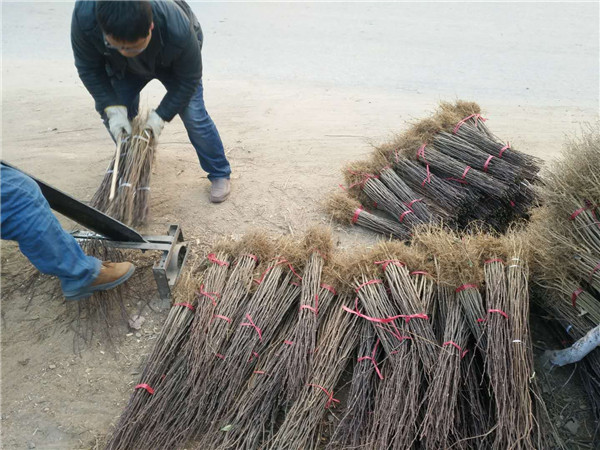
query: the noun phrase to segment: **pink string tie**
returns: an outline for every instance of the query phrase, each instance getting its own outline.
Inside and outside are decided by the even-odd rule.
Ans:
[[[369,360],[372,362],[376,372],[379,378],[382,380],[384,379],[378,367],[375,357],[377,349],[379,342],[380,342],[378,338],[371,354],[371,356],[365,356],[358,358],[357,362],[360,362],[364,360]]]
[[[242,326],[246,326],[254,328],[257,333],[259,337],[259,339],[262,343],[262,331],[253,321],[250,315],[246,314],[245,316],[248,321],[241,324],[239,325]]]

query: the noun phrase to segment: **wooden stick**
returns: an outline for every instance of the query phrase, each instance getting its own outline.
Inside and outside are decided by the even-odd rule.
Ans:
[[[115,157],[115,162],[113,166],[113,171],[109,199],[111,201],[114,199],[116,190],[116,184],[118,175],[120,156],[121,152],[121,148],[123,140],[120,133],[117,138],[118,140]]]

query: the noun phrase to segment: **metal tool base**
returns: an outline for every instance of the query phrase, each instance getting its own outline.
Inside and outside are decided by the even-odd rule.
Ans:
[[[85,231],[77,231],[72,233],[73,237],[78,240],[101,240],[105,245],[117,248],[139,250],[143,252],[148,250],[161,251],[162,253],[160,260],[153,267],[153,273],[161,300],[166,304],[170,301],[171,291],[178,279],[187,258],[187,249],[188,243],[184,241],[183,234],[179,225],[170,225],[166,236],[143,236],[145,242],[132,242],[112,241],[101,235],[96,233]]]

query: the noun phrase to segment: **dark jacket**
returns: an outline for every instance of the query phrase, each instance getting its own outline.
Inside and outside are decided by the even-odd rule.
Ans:
[[[194,93],[202,76],[202,64],[201,57],[202,33],[199,23],[188,5],[183,0],[151,0],[154,26],[151,40],[146,50],[134,58],[126,58],[117,51],[106,46],[101,28],[97,22],[95,13],[96,1],[78,0],[75,5],[72,18],[71,31],[71,39],[76,68],[83,83],[95,100],[96,108],[101,115],[107,106],[122,104],[111,84],[111,77],[122,78],[130,74],[149,80],[163,76],[177,80],[165,95],[156,111],[161,118],[168,121],[185,109]]]

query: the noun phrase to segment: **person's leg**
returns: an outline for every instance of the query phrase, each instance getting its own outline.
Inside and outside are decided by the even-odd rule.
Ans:
[[[225,155],[223,144],[216,126],[206,110],[203,97],[203,91],[202,80],[198,86],[188,105],[180,115],[188,134],[190,140],[196,151],[202,169],[208,173],[208,178],[212,181],[219,178],[229,179],[231,172],[230,165]],[[160,78],[160,80],[168,90],[171,84],[177,82],[176,80]]]
[[[133,120],[137,115],[139,111],[139,104],[140,98],[139,94],[148,82],[149,81],[132,75],[127,75],[122,79],[112,78],[111,83],[120,100],[121,104],[127,107],[129,120]],[[108,131],[108,119],[105,113],[102,113],[102,119]]]
[[[0,164],[1,215],[0,226],[2,239],[17,241],[22,252],[40,272],[59,277],[64,292],[76,291],[93,283],[100,273],[102,263],[98,259],[85,255],[75,239],[62,228],[34,180],[15,169]]]

